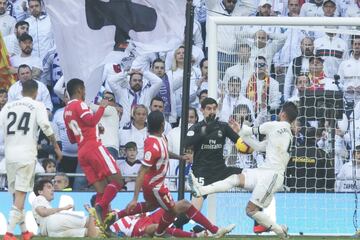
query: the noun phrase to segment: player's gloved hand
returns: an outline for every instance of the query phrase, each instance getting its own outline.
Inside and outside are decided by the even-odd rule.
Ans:
[[[215,117],[217,116],[214,114],[209,115],[206,119],[207,124],[206,129],[206,134],[209,134],[219,129],[220,127],[218,123],[218,118]]]

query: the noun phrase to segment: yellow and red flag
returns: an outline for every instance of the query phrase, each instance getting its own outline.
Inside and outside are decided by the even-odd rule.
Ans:
[[[10,73],[10,62],[9,57],[1,32],[0,33],[0,88],[10,89],[9,88],[14,82],[15,84],[16,79],[15,75]]]

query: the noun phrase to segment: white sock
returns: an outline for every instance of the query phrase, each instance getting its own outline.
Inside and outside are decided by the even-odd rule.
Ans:
[[[261,211],[259,211],[250,217],[252,218],[258,222],[261,225],[273,231],[277,234],[279,234],[283,233],[283,230],[280,225],[279,225],[268,216],[268,215]]]
[[[22,233],[27,231],[27,230],[25,222],[25,211],[23,210],[22,214],[22,218],[20,222],[19,221],[20,228]]]
[[[234,187],[239,186],[240,182],[240,180],[239,175],[235,174],[234,174],[221,181],[216,182],[206,186],[201,186],[200,189],[201,195],[207,195],[213,193],[226,191]]]
[[[12,233],[14,233],[14,230],[17,224],[21,222],[23,217],[22,211],[19,210],[16,206],[12,206],[12,207],[9,213],[9,218],[7,232]]]

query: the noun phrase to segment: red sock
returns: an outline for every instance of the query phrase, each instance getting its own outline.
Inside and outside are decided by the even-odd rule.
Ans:
[[[187,232],[177,228],[167,228],[166,231],[166,233],[172,236],[182,238],[189,238],[196,237],[196,233]]]
[[[96,193],[95,201],[95,205],[99,204],[103,196],[103,193]]]
[[[162,235],[166,230],[172,223],[174,221],[175,217],[173,214],[167,211],[165,211],[160,220],[159,224],[155,233],[155,234],[160,235]]]
[[[122,210],[118,212],[117,211],[117,215],[118,219],[122,218],[126,216],[128,216],[135,215],[135,214],[147,212],[152,210],[154,209],[149,209],[146,203],[147,202],[141,202],[137,203],[136,207],[128,213],[127,214],[126,209]]]
[[[193,220],[201,225],[207,229],[212,233],[216,233],[218,231],[218,227],[212,224],[201,212],[192,205],[191,206],[188,210],[187,209],[186,216],[189,218]]]
[[[102,207],[102,209],[107,211],[110,203],[115,197],[118,191],[119,191],[122,189],[122,185],[121,184],[116,182],[117,181],[112,181],[105,187],[102,199],[97,203]]]

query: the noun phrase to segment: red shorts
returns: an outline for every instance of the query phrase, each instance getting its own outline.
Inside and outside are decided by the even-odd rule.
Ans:
[[[149,215],[150,216],[140,218],[136,223],[133,229],[133,231],[131,237],[140,237],[144,236],[146,227],[152,224],[159,224],[161,218],[165,211],[166,210],[160,209]]]
[[[107,149],[100,143],[96,144],[98,145],[92,144],[86,145],[79,149],[78,156],[79,163],[82,169],[85,174],[89,184],[91,185],[96,182],[105,179],[105,178],[114,174],[120,173],[119,169],[114,159]]]
[[[158,206],[162,208],[167,211],[172,208],[174,207],[175,203],[166,185],[162,184],[160,188],[151,186],[149,185],[143,185],[142,190],[143,188],[143,195],[145,200],[149,203],[154,206]]]

